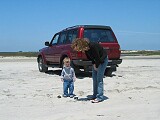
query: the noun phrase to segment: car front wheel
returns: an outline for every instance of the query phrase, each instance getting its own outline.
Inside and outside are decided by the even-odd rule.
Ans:
[[[41,56],[38,61],[38,67],[40,72],[47,72],[48,71],[48,67],[45,66],[43,60]]]

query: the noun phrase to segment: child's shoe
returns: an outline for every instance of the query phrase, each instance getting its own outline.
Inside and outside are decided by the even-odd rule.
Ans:
[[[75,95],[70,95],[70,98],[73,98],[74,96]]]
[[[63,97],[68,97],[68,95],[63,94]]]

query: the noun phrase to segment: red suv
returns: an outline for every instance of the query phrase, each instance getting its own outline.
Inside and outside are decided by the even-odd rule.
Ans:
[[[71,66],[75,68],[76,73],[83,69],[85,70],[83,71],[87,71],[91,70],[92,62],[88,60],[85,54],[81,52],[77,52],[72,50],[71,46],[72,42],[75,38],[87,38],[91,41],[93,42],[97,42],[105,48],[108,54],[109,61],[108,65],[106,69],[105,75],[110,76],[111,76],[112,72],[115,71],[117,66],[123,61],[120,58],[121,51],[120,50],[120,46],[111,28],[112,27],[107,26],[93,25],[78,25],[76,26],[70,27],[63,30],[55,34],[50,42],[45,42],[46,47],[40,50],[39,49],[38,59],[37,57],[38,67],[40,72],[46,72],[48,71],[48,67],[61,67],[63,66],[63,62],[62,62],[65,57],[69,57],[71,60]]]

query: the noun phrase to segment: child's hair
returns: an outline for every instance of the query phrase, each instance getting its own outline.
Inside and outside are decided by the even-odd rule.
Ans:
[[[63,61],[64,63],[68,63],[69,62],[70,64],[70,58],[69,57],[65,57]]]
[[[85,38],[76,38],[72,43],[71,47],[72,47],[73,50],[76,46],[78,49],[78,51],[82,51],[83,52],[89,47],[88,42],[89,44],[89,39]]]

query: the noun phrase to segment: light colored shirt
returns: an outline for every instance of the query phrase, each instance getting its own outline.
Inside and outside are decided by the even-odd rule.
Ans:
[[[68,67],[64,66],[61,73],[61,79],[66,80],[74,80],[74,82],[76,78],[74,69],[72,67]]]

